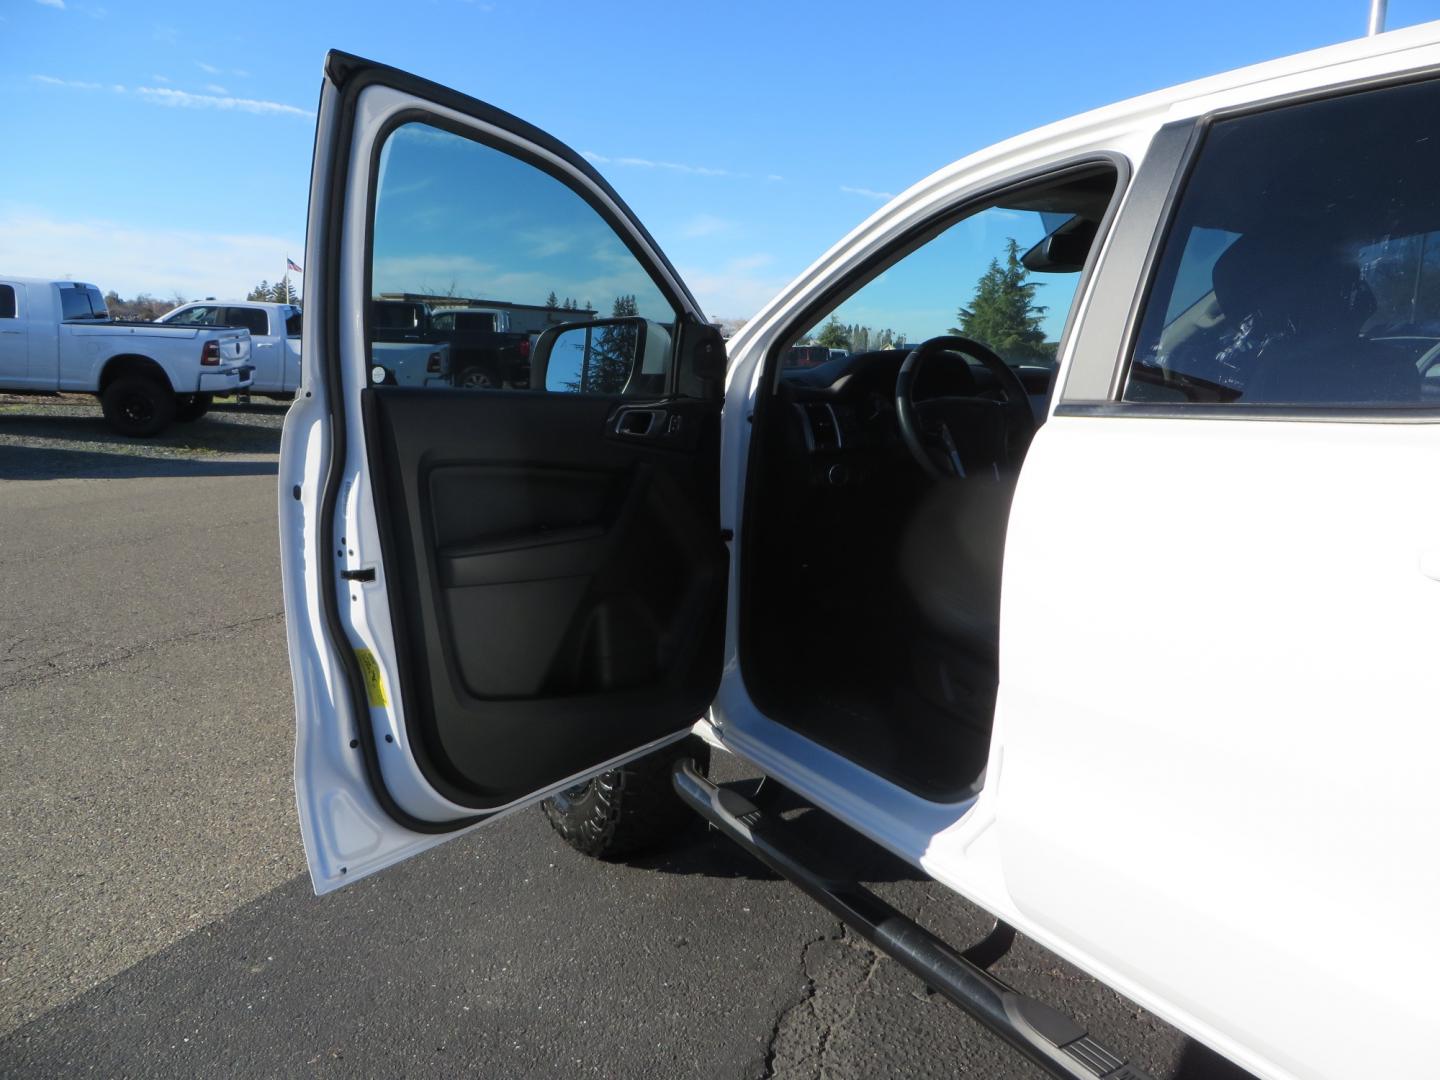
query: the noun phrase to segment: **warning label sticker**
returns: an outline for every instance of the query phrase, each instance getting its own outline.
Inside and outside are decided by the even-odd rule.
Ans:
[[[354,650],[362,670],[369,705],[373,707],[386,707],[388,702],[382,670],[371,650],[362,648]]]

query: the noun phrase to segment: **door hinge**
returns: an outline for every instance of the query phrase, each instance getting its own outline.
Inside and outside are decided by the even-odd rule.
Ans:
[[[376,573],[373,567],[348,570],[341,570],[340,577],[345,580],[350,581],[370,582],[374,581],[376,577]]]

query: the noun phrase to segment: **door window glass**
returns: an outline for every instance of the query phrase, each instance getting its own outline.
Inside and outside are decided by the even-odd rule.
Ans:
[[[269,334],[267,313],[264,309],[232,307],[225,309],[223,323],[228,326],[245,328],[253,335],[265,336]]]
[[[13,319],[17,317],[16,296],[14,287],[6,284],[0,284],[0,318],[7,319]]]
[[[678,312],[654,279],[599,212],[560,179],[505,152],[427,124],[406,123],[390,134],[383,146],[373,225],[370,325],[371,382],[404,387],[530,388],[569,392],[636,394],[664,389],[672,361],[670,345]],[[607,333],[615,348],[606,353],[603,379],[573,365],[575,332],[598,342]],[[631,349],[623,376],[614,370],[623,352],[618,346],[627,334],[646,347]],[[490,309],[484,312],[458,313],[461,308]]]
[[[167,320],[170,324],[181,325],[202,325],[211,326],[218,325],[220,321],[220,308],[212,306],[196,306],[182,310]]]
[[[1440,170],[1440,141],[1433,138],[1433,117],[1440,106],[1440,83],[1426,83],[1357,93],[1217,122],[1206,137],[1165,242],[1125,385],[1124,400],[1136,402],[1394,407],[1434,404],[1440,395],[1440,220],[1440,193],[1432,180]]]

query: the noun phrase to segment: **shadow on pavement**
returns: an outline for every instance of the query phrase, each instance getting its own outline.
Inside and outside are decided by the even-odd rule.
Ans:
[[[764,796],[756,799],[768,814],[783,816],[796,843],[806,852],[809,864],[827,876],[870,883],[929,880],[926,874],[864,838],[828,815],[810,807],[788,790],[767,781]],[[625,861],[630,868],[673,874],[776,881],[779,876],[697,818],[688,838],[664,853]],[[756,785],[749,780],[722,784],[750,797]]]

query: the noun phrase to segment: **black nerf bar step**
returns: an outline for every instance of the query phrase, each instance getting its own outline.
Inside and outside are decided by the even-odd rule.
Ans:
[[[1150,1075],[1093,1039],[1085,1028],[1061,1012],[1017,992],[857,883],[827,878],[809,868],[801,854],[788,843],[786,822],[767,815],[739,793],[717,787],[699,774],[690,760],[677,762],[671,778],[681,799],[724,834],[766,865],[790,881],[891,958],[985,1025],[1052,1076],[1077,1080],[1154,1080]],[[1007,927],[997,932],[1003,940]]]

